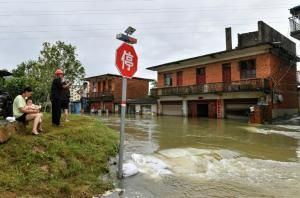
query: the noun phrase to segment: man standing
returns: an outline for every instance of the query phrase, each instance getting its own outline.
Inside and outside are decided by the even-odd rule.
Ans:
[[[30,87],[26,87],[22,92],[20,96],[19,94],[14,100],[13,105],[13,113],[15,118],[16,116],[16,120],[20,122],[26,123],[26,121],[34,120],[33,121],[33,123],[32,134],[36,135],[40,134],[37,132],[42,132],[41,122],[42,118],[42,113],[39,113],[39,110],[35,109],[27,109],[26,106],[26,98],[29,98],[32,94],[32,90]]]
[[[82,116],[83,115],[87,107],[87,105],[88,97],[87,99],[88,90],[87,88],[88,84],[89,83],[85,82],[84,81],[83,86],[80,90],[79,89],[77,93],[80,94],[81,98],[80,97],[81,104],[81,108],[80,112]]]
[[[53,81],[52,83],[51,90],[51,95],[50,97],[52,105],[52,124],[56,126],[60,126],[61,112],[62,93],[63,89],[69,86],[69,84],[65,85],[63,85],[62,79],[64,75],[63,71],[61,69],[57,69],[55,73],[56,77]]]

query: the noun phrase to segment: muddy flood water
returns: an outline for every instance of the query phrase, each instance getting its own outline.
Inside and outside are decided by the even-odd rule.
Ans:
[[[142,198],[161,197],[254,197],[300,197],[300,118],[295,118],[287,122],[283,122],[272,125],[257,126],[248,124],[244,121],[224,120],[214,120],[203,118],[194,119],[178,117],[152,116],[134,116],[126,118],[125,162],[133,163],[138,167],[139,173],[116,183],[116,187],[126,190],[121,197],[138,197]],[[106,125],[119,131],[119,124],[120,120],[118,116],[103,116],[98,119]]]

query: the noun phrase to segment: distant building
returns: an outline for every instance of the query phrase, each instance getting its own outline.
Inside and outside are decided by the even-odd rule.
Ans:
[[[294,7],[290,9],[290,14],[291,12],[292,17],[289,18],[290,24],[290,35],[295,38],[299,40],[300,40],[300,6],[295,6],[297,7]]]
[[[77,92],[80,88],[80,86],[78,85],[74,85],[70,87],[70,102],[76,102],[80,101],[80,96]]]
[[[165,115],[191,116],[196,117],[223,118],[248,118],[251,106],[256,107],[260,119],[272,119],[280,116],[293,114],[298,112],[296,68],[296,63],[299,59],[296,55],[296,44],[263,22],[258,21],[258,31],[241,34],[238,34],[238,46],[232,50],[231,28],[226,28],[226,50],[219,52],[163,64],[146,68],[153,71],[157,71],[158,79],[157,87],[151,90],[152,95],[158,98],[158,114]]]
[[[121,99],[122,93],[122,78],[120,75],[110,74],[101,75],[85,78],[89,83],[90,90],[88,96],[91,111],[107,110],[110,112],[114,112],[118,113],[120,110]],[[154,81],[151,79],[134,77],[127,80],[127,113],[133,113],[152,112],[156,113],[156,100],[148,97],[149,87],[149,82]]]

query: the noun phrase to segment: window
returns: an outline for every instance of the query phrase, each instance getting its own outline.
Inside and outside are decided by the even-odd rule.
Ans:
[[[227,83],[231,82],[231,64],[229,63],[224,63],[226,64],[222,64],[222,72],[223,82]]]
[[[98,82],[98,92],[101,92],[101,82]]]
[[[96,82],[93,82],[92,85],[93,88],[93,92],[96,92]]]
[[[171,73],[168,73],[164,74],[164,86],[172,86],[172,74]]]
[[[103,83],[103,88],[102,89],[104,93],[106,90],[106,80],[104,80]]]
[[[205,84],[206,82],[206,76],[205,67],[201,67],[203,68],[197,68],[196,71],[196,83],[197,85],[201,84]]]
[[[256,61],[253,59],[249,60],[243,61],[240,62],[240,78],[243,79],[252,78],[256,78]]]

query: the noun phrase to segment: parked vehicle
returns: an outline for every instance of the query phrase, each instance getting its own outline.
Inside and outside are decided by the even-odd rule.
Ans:
[[[5,118],[13,115],[12,104],[13,104],[13,100],[9,93],[4,90],[0,90],[0,116],[3,116]],[[0,77],[3,78],[3,77],[12,75],[11,73],[6,70],[0,70]]]
[[[12,114],[12,107],[13,101],[10,95],[6,92],[0,90],[0,116],[3,116],[5,118],[9,116],[12,116],[13,112]]]

